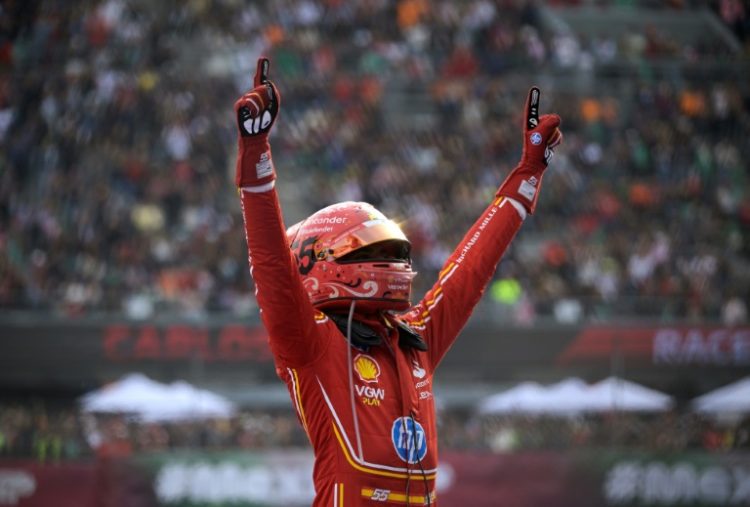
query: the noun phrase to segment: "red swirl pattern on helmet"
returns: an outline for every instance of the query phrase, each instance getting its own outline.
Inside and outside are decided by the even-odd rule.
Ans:
[[[410,306],[412,281],[416,274],[412,269],[410,261],[399,259],[384,259],[341,262],[341,258],[362,248],[384,241],[401,241],[409,244],[408,240],[398,225],[368,203],[347,201],[329,206],[320,210],[287,230],[290,247],[296,258],[303,284],[313,305],[320,309],[348,308],[352,300],[358,300],[357,308],[364,311],[380,309],[405,310]]]

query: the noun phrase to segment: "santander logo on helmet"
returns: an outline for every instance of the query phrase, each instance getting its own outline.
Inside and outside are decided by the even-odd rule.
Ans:
[[[400,227],[368,203],[347,201],[326,207],[288,229],[287,234],[291,250],[295,256],[304,287],[312,303],[319,309],[348,308],[352,300],[356,300],[358,309],[378,309],[405,310],[410,306],[411,284],[416,273],[412,270],[409,256],[410,244]]]

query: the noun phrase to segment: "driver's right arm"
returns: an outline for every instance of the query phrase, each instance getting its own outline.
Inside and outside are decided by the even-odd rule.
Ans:
[[[328,334],[316,323],[324,319],[313,307],[302,284],[296,260],[289,246],[275,185],[275,174],[268,137],[279,109],[280,97],[276,88],[267,78],[268,60],[260,57],[253,88],[235,102],[239,133],[239,147],[236,170],[236,183],[239,189],[248,250],[250,269],[256,288],[256,297],[261,313],[261,318],[269,334],[270,345],[275,358],[286,366],[300,367],[320,357],[328,346]]]

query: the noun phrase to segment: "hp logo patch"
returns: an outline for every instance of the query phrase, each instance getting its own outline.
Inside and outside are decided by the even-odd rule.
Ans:
[[[408,463],[413,464],[424,459],[427,452],[427,445],[425,432],[421,424],[408,417],[397,418],[393,423],[392,428],[392,441],[395,449],[400,459]]]
[[[540,133],[536,132],[532,134],[531,133],[530,140],[533,145],[537,145],[541,144],[542,140],[542,137]]]

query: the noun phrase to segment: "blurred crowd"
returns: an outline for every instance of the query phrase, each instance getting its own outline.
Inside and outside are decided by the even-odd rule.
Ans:
[[[0,457],[31,457],[41,462],[52,462],[69,459],[77,459],[90,455],[90,447],[84,436],[82,424],[76,409],[69,405],[51,407],[42,401],[20,403],[14,402],[0,404]]]
[[[750,158],[750,90],[746,4],[739,0],[722,0],[709,4],[741,48],[702,42],[689,46],[650,26],[621,37],[601,33],[592,38],[552,30],[545,21],[544,10],[591,2],[557,1],[546,7],[532,0],[377,0],[191,1],[101,0],[14,0],[0,5],[0,309],[43,310],[74,317],[112,311],[138,320],[168,313],[191,317],[223,312],[245,317],[256,311],[238,203],[231,186],[236,137],[231,107],[236,96],[249,85],[255,56],[263,52],[272,58],[271,74],[283,96],[282,114],[271,139],[289,224],[318,208],[339,200],[366,200],[403,223],[411,239],[421,292],[434,280],[441,265],[519,157],[519,116],[527,86],[541,78],[543,111],[557,111],[564,118],[565,141],[548,174],[538,210],[498,270],[486,302],[492,314],[524,324],[549,316],[561,322],[629,317],[747,322],[750,296],[750,200],[747,162]],[[596,79],[598,68],[620,63],[632,71],[628,79]],[[699,69],[724,63],[725,67],[709,80]],[[693,4],[676,0],[661,7],[689,11]],[[638,2],[592,2],[599,5],[638,6]]]
[[[276,413],[244,411],[229,419],[170,422],[139,421],[123,414],[89,414],[79,411],[74,405],[58,400],[51,402],[37,400],[33,402],[12,401],[0,403],[0,458],[32,458],[40,462],[52,462],[94,457],[105,458],[130,456],[135,453],[189,448],[212,449],[257,449],[307,446],[307,438],[291,412]]]
[[[567,450],[606,447],[670,453],[691,450],[702,450],[710,452],[725,452],[735,449],[750,449],[750,418],[737,418],[730,421],[723,421],[692,413],[669,412],[660,414],[618,413],[594,414],[565,417],[514,414],[500,416],[466,417],[444,414],[441,436],[443,448],[459,448],[486,449],[500,453],[537,449]]]
[[[258,450],[309,446],[307,437],[293,414],[287,411],[281,412],[243,411],[232,418],[174,422],[152,421],[138,421],[119,414],[81,415],[81,421],[91,453],[99,457],[110,457],[127,456],[131,454],[193,448],[209,450]]]
[[[78,459],[127,457],[135,454],[183,449],[224,450],[255,450],[309,447],[308,439],[292,411],[271,412],[243,410],[230,419],[171,422],[139,421],[120,414],[83,414],[71,406],[49,406],[41,402],[4,403],[0,408],[0,458],[32,458],[40,462],[53,462]],[[651,414],[612,413],[564,417],[511,415],[495,416],[479,416],[472,413],[444,410],[438,417],[440,448],[444,450],[479,450],[502,453],[530,450],[570,450],[604,448],[667,453],[694,450],[725,452],[738,449],[750,450],[750,418],[718,419],[682,412]]]

